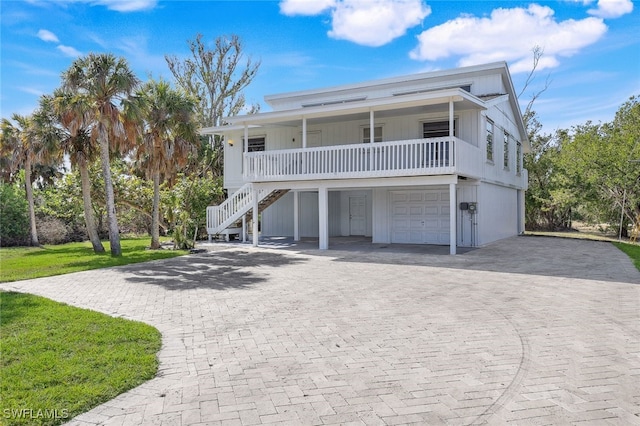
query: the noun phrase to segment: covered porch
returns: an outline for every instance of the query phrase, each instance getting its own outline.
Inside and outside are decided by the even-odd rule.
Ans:
[[[351,181],[341,180],[303,181],[251,184],[257,200],[259,192],[266,193],[285,186],[290,191],[287,195],[271,214],[279,221],[289,223],[291,228],[281,228],[281,236],[291,236],[294,242],[310,236],[316,237],[319,250],[329,250],[331,238],[338,236],[363,235],[372,237],[372,242],[381,244],[406,243],[446,245],[450,254],[457,254],[458,238],[457,202],[458,178],[455,174],[423,177],[370,178]],[[255,247],[261,243],[258,225],[260,219],[259,210],[255,205],[250,216],[252,229],[252,242]],[[369,210],[363,215],[361,231],[353,233],[354,223],[353,200],[361,199],[360,208]],[[426,195],[418,200],[412,196],[422,194]],[[363,192],[370,194],[368,200],[362,197]],[[280,235],[271,233],[266,236]],[[308,221],[313,216],[313,222]]]
[[[487,107],[483,101],[462,88],[452,88],[411,93],[394,93],[390,96],[370,99],[363,97],[303,106],[295,109],[262,113],[227,118],[229,125],[203,129],[200,133],[217,135],[225,140],[225,159],[239,166],[241,183],[309,180],[458,174],[471,178],[479,178],[482,173],[482,154],[478,135],[484,134],[479,114]],[[438,124],[437,129],[426,128],[430,124]]]

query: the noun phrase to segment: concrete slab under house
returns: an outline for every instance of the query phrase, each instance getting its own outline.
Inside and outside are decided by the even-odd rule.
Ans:
[[[260,237],[286,236],[298,240],[305,237],[317,237],[319,249],[328,249],[331,236],[370,236],[372,243],[430,244],[448,245],[450,254],[456,254],[458,247],[476,247],[522,233],[524,229],[524,192],[527,188],[527,172],[523,167],[523,156],[530,148],[510,74],[506,62],[488,64],[405,76],[334,87],[265,96],[273,111],[224,118],[227,125],[202,129],[201,134],[224,138],[224,186],[229,195],[225,203],[207,208],[207,232],[211,236],[238,232],[244,240],[251,228],[253,245],[258,245]]]

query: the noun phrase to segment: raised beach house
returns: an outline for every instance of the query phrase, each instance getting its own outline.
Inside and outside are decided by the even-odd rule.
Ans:
[[[219,135],[224,138],[224,186],[230,195],[222,205],[209,207],[207,211],[207,230],[210,235],[222,234],[253,220],[253,245],[259,243],[258,218],[261,236],[316,237],[321,249],[327,249],[332,236],[367,236],[375,243],[447,244],[454,255],[458,246],[478,246],[522,233],[524,229],[524,192],[527,187],[527,172],[523,167],[523,153],[530,148],[507,63],[499,62],[489,64],[396,77],[347,85],[266,96],[272,111],[226,118],[227,125],[202,130],[203,134]]]

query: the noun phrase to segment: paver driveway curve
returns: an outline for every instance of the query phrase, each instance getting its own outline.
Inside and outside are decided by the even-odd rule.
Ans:
[[[640,275],[626,256],[610,244],[560,239],[516,237],[458,256],[438,256],[391,248],[367,252],[278,250],[240,246],[215,246],[213,252],[136,265],[5,284],[0,287],[42,295],[55,300],[153,324],[164,334],[158,377],[72,420],[70,424],[208,424],[520,424],[640,424]]]

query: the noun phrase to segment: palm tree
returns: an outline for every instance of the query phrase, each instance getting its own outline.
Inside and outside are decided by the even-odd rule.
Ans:
[[[97,139],[105,186],[106,202],[111,250],[112,256],[121,256],[121,249],[119,231],[116,213],[113,185],[110,169],[110,150],[125,151],[128,147],[129,142],[124,130],[124,125],[116,102],[123,100],[133,92],[139,83],[138,79],[130,69],[125,59],[116,57],[112,54],[90,54],[74,61],[68,70],[63,73],[64,88],[72,92],[86,97],[88,103],[91,107],[89,114],[93,124],[91,133],[91,137]]]
[[[48,113],[60,126],[60,133],[59,142],[62,149],[69,157],[72,167],[77,167],[80,175],[86,230],[95,253],[104,253],[105,249],[99,237],[92,205],[91,184],[88,167],[97,157],[97,142],[91,138],[90,108],[87,97],[81,94],[75,94],[57,88],[52,96],[42,96],[40,103],[40,108]]]
[[[135,152],[136,159],[143,168],[148,177],[152,177],[154,190],[152,214],[151,241],[151,249],[160,249],[159,232],[159,213],[160,187],[161,181],[171,179],[178,169],[185,166],[189,159],[189,155],[195,153],[198,141],[197,128],[194,120],[195,102],[184,94],[172,89],[166,81],[151,81],[145,84],[127,104],[124,114],[131,119],[138,118],[141,125],[140,130],[140,141]]]
[[[42,111],[38,110],[32,116],[25,116],[17,114],[12,115],[13,122],[3,118],[0,126],[1,130],[0,137],[0,153],[9,167],[10,174],[14,175],[21,167],[25,171],[25,188],[28,204],[30,227],[30,239],[29,244],[33,246],[40,246],[38,237],[35,213],[35,205],[33,193],[33,170],[38,164],[50,166],[55,163],[56,152],[51,133],[51,128],[43,117]]]

